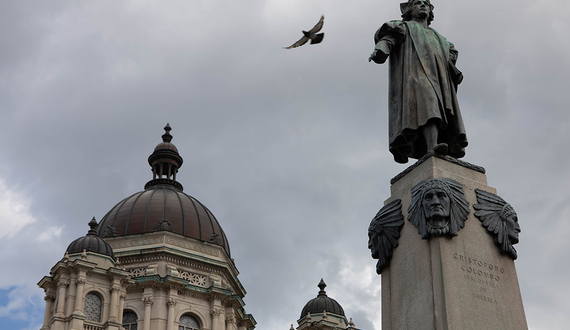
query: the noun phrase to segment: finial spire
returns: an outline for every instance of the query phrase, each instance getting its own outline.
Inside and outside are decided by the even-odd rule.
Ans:
[[[96,230],[98,226],[98,224],[94,216],[91,221],[88,224],[90,228],[89,232],[88,230],[88,235],[96,235]]]
[[[168,122],[164,128],[165,132],[166,133],[162,135],[162,138],[164,142],[168,142],[170,143],[172,139],[172,135],[170,135],[171,128]]]
[[[326,292],[324,290],[327,285],[326,284],[323,279],[322,277],[318,285],[318,286],[320,289],[319,294],[318,292],[319,297],[321,295],[326,295]]]

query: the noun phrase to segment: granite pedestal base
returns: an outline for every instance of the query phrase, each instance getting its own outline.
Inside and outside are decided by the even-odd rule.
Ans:
[[[402,229],[398,247],[394,251],[389,265],[382,273],[382,330],[528,330],[514,261],[500,252],[492,237],[474,215],[473,205],[477,203],[475,188],[496,194],[496,190],[488,186],[484,169],[467,163],[444,157],[429,156],[422,159],[392,180],[391,196],[386,203],[396,199],[402,199],[402,211],[407,220],[407,210],[411,202],[411,188],[425,179],[450,178],[461,183],[471,211],[465,224],[455,237],[432,237],[428,240],[421,239],[417,228],[410,222],[406,220]]]

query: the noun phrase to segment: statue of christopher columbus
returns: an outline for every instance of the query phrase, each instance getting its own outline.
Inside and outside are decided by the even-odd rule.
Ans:
[[[409,157],[418,159],[430,152],[460,158],[465,155],[464,149],[468,144],[465,130],[456,94],[458,85],[463,79],[462,73],[454,66],[459,54],[453,44],[429,26],[433,19],[433,6],[429,0],[410,0],[400,4],[402,15],[402,21],[391,21],[383,24],[375,34],[375,48],[369,60],[382,65],[390,56],[389,101],[389,148],[397,163],[407,163]]]

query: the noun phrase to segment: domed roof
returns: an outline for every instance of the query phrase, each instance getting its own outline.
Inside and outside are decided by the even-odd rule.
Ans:
[[[96,230],[98,225],[94,217],[89,223],[90,229],[87,235],[79,238],[75,240],[68,246],[67,251],[68,254],[81,253],[84,251],[96,253],[109,256],[114,259],[115,259],[113,251],[110,245],[105,241],[97,235]]]
[[[203,241],[208,242],[222,246],[230,257],[230,249],[228,241],[224,232],[216,219],[209,209],[193,197],[184,193],[182,185],[176,181],[176,174],[183,161],[175,147],[171,142],[172,136],[168,133],[171,129],[168,123],[165,129],[166,133],[162,136],[163,142],[158,145],[148,160],[153,172],[153,179],[145,185],[145,190],[135,193],[116,204],[101,220],[97,232],[99,236],[104,237],[122,236],[148,233],[158,231],[168,231]]]
[[[314,314],[318,313],[322,313],[326,310],[327,313],[332,313],[345,317],[344,311],[341,305],[335,300],[327,296],[324,290],[326,285],[322,278],[318,286],[321,289],[318,293],[317,297],[309,301],[304,307],[301,313],[300,319],[309,313]]]

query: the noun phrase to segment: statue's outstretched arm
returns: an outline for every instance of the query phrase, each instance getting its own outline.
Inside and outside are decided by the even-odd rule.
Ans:
[[[369,58],[369,62],[373,61],[376,63],[380,64],[384,63],[392,51],[405,37],[405,24],[400,21],[391,21],[382,25],[379,30],[375,34],[374,39],[376,44],[373,52]]]
[[[381,64],[385,62],[394,46],[396,41],[393,37],[386,36],[377,43],[373,52],[369,58],[369,62],[373,61],[376,63]]]

